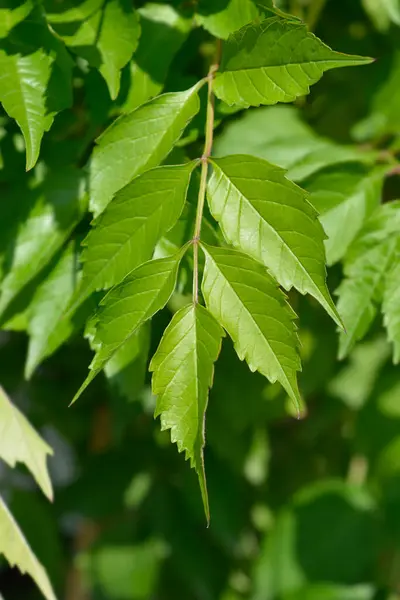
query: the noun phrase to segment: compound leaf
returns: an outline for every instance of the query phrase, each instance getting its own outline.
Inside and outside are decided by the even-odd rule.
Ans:
[[[205,308],[197,304],[191,304],[178,311],[165,331],[159,346],[150,364],[150,369],[153,373],[152,382],[152,389],[157,398],[155,416],[161,416],[161,430],[171,429],[171,441],[177,443],[179,451],[185,451],[186,459],[190,458],[191,466],[197,471],[207,520],[209,521],[209,509],[206,485],[203,451],[205,440],[205,416],[208,400],[208,393],[213,381],[214,364],[219,354],[224,333],[222,328]]]
[[[276,283],[263,267],[247,256],[234,250],[203,245],[206,258],[202,288],[207,307],[212,314],[226,330],[234,342],[236,351],[241,360],[245,359],[252,371],[258,371],[273,383],[279,381],[299,409],[301,400],[297,384],[297,371],[301,369],[298,353],[298,341],[295,325],[293,321],[296,316],[287,302],[285,296],[279,289]]]
[[[208,198],[211,212],[220,225],[227,240],[231,243],[267,266],[279,283],[288,290],[293,286],[303,294],[309,293],[315,297],[337,323],[342,324],[326,285],[325,255],[324,244],[325,235],[315,210],[306,198],[306,192],[285,178],[285,171],[278,167],[258,158],[242,155],[234,155],[212,160],[213,174],[208,186]]]
[[[159,164],[171,150],[187,124],[199,110],[199,98],[197,93],[198,85],[186,91],[161,95],[118,119],[98,138],[93,154],[90,171],[90,208],[96,216],[104,209],[116,192],[131,181],[134,177]]]
[[[221,67],[216,76],[214,90],[217,96],[228,104],[236,104],[244,107],[281,102],[291,102],[298,97],[309,93],[309,87],[320,79],[325,71],[338,67],[359,65],[371,62],[369,58],[344,54],[334,51],[313,34],[308,31],[306,25],[299,21],[272,17],[259,24],[251,23],[233,34],[224,45]]]

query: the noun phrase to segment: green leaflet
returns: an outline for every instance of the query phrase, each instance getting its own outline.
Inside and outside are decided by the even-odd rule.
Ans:
[[[346,254],[351,244],[361,229],[364,223],[379,205],[383,187],[384,177],[389,167],[378,167],[370,172],[358,164],[349,164],[321,170],[302,184],[310,193],[309,199],[320,215],[320,221],[327,235],[325,242],[327,264],[331,265],[342,259]]]
[[[82,254],[83,270],[82,282],[76,296],[79,303],[93,291],[108,288],[120,282],[130,271],[151,258],[156,244],[177,222],[182,212],[192,171],[198,163],[193,161],[187,164],[178,166],[161,166],[148,171],[136,178],[118,192],[102,214],[95,220],[91,231],[83,243],[85,247]]]
[[[45,570],[32,551],[28,543],[9,510],[0,495],[0,555],[3,554],[11,566],[17,566],[21,573],[28,573],[35,582],[47,600],[56,600],[52,587]]]
[[[89,367],[90,373],[71,402],[74,403],[94,378],[104,367],[121,346],[149,319],[166,305],[175,288],[178,268],[186,246],[177,255],[144,263],[127,276],[120,284],[110,290],[100,303],[100,307],[92,322],[95,330],[93,345],[98,350]]]
[[[345,278],[337,290],[338,299],[338,310],[343,320],[346,330],[340,334],[339,359],[345,358],[356,342],[363,338],[367,332],[377,312],[377,308],[383,297],[386,275],[394,265],[400,251],[400,202],[394,202],[379,207],[368,221],[348,253],[344,267]]]
[[[384,31],[388,29],[390,25],[390,21],[400,26],[400,0],[362,0],[362,4],[376,26],[380,30]]]
[[[342,323],[326,286],[326,279],[324,241],[325,235],[315,210],[307,200],[305,192],[284,177],[285,171],[261,159],[243,155],[235,155],[212,160],[213,174],[208,186],[208,198],[211,212],[220,225],[228,242],[265,264],[280,284],[288,291],[293,286],[303,294],[309,293],[317,299],[340,327]]]
[[[39,9],[29,14],[29,19],[23,21],[13,28],[9,36],[0,41],[0,69],[1,75],[0,100],[6,113],[17,122],[24,136],[26,149],[26,170],[31,169],[37,161],[44,132],[50,129],[55,115],[72,104],[71,76],[72,62],[64,46],[57,37],[52,34]]]
[[[101,8],[105,1],[106,0],[85,0],[76,5],[76,0],[63,0],[62,3],[57,0],[44,0],[43,4],[45,8],[47,20],[52,23],[72,23],[82,21],[90,17],[95,12]]]
[[[387,330],[389,340],[393,343],[394,350],[393,353],[393,360],[396,365],[400,362],[400,261],[386,274],[385,281],[385,287],[383,295],[383,301],[382,310],[384,317],[384,324]],[[400,258],[400,251],[397,257]]]
[[[56,26],[56,30],[68,47],[79,55],[86,59],[91,66],[97,68],[106,81],[112,100],[118,96],[120,85],[120,71],[130,60],[138,44],[140,29],[138,16],[129,0],[107,0],[102,8],[92,14],[89,18],[82,20],[79,29],[70,33],[70,23],[60,23]]]
[[[122,106],[123,112],[130,112],[148,100],[161,92],[171,63],[175,55],[186,39],[192,27],[192,22],[189,18],[185,18],[171,6],[149,3],[137,11],[140,15],[141,35],[138,47],[130,64],[130,84],[127,97]]]
[[[205,416],[208,400],[208,393],[213,381],[214,364],[219,354],[224,333],[221,327],[203,306],[190,304],[178,311],[165,331],[159,346],[150,363],[150,369],[153,373],[152,382],[152,389],[157,398],[155,417],[161,416],[161,430],[171,429],[171,441],[177,443],[179,452],[185,451],[186,459],[190,458],[191,466],[197,470],[207,521],[210,517],[205,475],[203,450],[205,443]]]
[[[293,320],[296,316],[287,302],[285,297],[265,268],[246,255],[230,249],[207,246],[203,244],[206,260],[202,286],[202,291],[209,311],[226,330],[234,342],[236,351],[241,360],[245,359],[252,371],[258,371],[273,383],[279,381],[299,409],[301,400],[297,384],[297,371],[301,369],[298,351],[298,340]]]
[[[20,222],[21,215],[16,214],[7,225],[12,234],[5,249],[5,253],[1,285],[0,308],[0,314],[4,311],[17,294],[47,265],[68,237],[73,229],[80,220],[86,210],[87,200],[84,190],[84,181],[81,171],[71,168],[66,168],[61,171],[54,171],[49,174],[41,185],[31,190],[24,188],[19,192],[26,196],[18,199],[26,211],[24,219]],[[8,207],[6,202],[3,208],[7,213],[8,208],[18,211],[21,207]]]
[[[244,107],[281,102],[290,102],[309,92],[309,87],[320,79],[324,71],[339,67],[361,65],[372,61],[368,58],[343,54],[333,51],[314,35],[310,33],[302,22],[272,17],[259,24],[249,24],[233,34],[224,45],[221,67],[216,76],[214,90],[217,96],[229,105],[236,104]]]
[[[19,6],[15,6],[15,2],[12,0],[4,0],[0,9],[0,38],[6,37],[13,28],[26,18],[33,9],[34,5],[34,0],[24,0]]]
[[[79,277],[76,242],[72,241],[68,245],[44,281],[39,285],[27,310],[29,340],[28,353],[25,368],[25,377],[29,379],[39,364],[47,357],[54,353],[83,323],[88,311],[89,306],[85,306],[75,315],[67,317],[65,313],[76,288]]]
[[[47,443],[40,437],[27,420],[25,416],[12,404],[3,389],[0,386],[0,458],[6,462],[10,467],[14,467],[17,462],[23,463],[29,470],[44,493],[49,499],[53,499],[53,491],[46,463],[47,455],[52,455],[53,451]],[[0,534],[0,553],[1,551],[1,542],[5,538]]]
[[[226,39],[234,32],[251,21],[257,18],[259,14],[255,4],[250,0],[212,0],[199,0],[197,7],[197,22],[213,35],[219,38]]]
[[[94,150],[90,170],[90,209],[97,215],[102,212],[116,192],[131,181],[134,177],[159,164],[171,150],[187,124],[199,110],[199,100],[197,92],[199,84],[184,92],[169,93],[160,96],[141,106],[131,113],[116,120],[97,140],[97,145]]]
[[[329,139],[322,138],[307,124],[302,120],[301,111],[296,107],[284,105],[273,106],[247,110],[240,118],[229,123],[216,138],[213,148],[213,156],[220,156],[239,154],[247,154],[261,158],[288,170],[287,177],[293,181],[300,182],[326,167],[352,162],[372,164],[376,157],[374,152],[362,150],[357,147],[340,145]]]

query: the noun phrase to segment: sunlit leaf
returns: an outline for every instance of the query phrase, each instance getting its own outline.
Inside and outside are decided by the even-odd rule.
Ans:
[[[85,247],[82,254],[83,270],[82,282],[77,293],[79,302],[95,290],[106,289],[120,282],[130,271],[151,258],[156,244],[176,223],[183,209],[191,174],[196,165],[194,161],[185,165],[157,167],[142,174],[118,192],[102,214],[95,220],[91,231],[83,243]]]
[[[261,159],[243,155],[234,155],[212,161],[213,173],[208,188],[208,197],[211,212],[219,223],[227,240],[256,259],[265,264],[280,284],[288,290],[293,286],[303,294],[309,293],[317,299],[335,321],[340,325],[340,320],[326,285],[325,256],[324,243],[325,235],[315,210],[307,200],[305,192],[287,179],[283,170]]]
[[[159,164],[171,150],[187,124],[199,110],[199,99],[197,93],[198,85],[184,92],[169,93],[160,96],[141,106],[131,113],[116,120],[98,139],[93,154],[90,171],[90,208],[97,215],[103,210],[116,192],[131,181],[134,177]]]
[[[202,245],[206,258],[202,287],[207,307],[215,318],[226,330],[234,342],[239,358],[246,361],[252,371],[258,371],[273,383],[278,380],[298,407],[300,403],[300,397],[297,385],[297,372],[300,368],[300,360],[298,354],[298,340],[294,321],[295,315],[276,283],[263,267],[249,257],[233,250]]]
[[[199,0],[197,7],[197,21],[213,35],[219,38],[227,39],[230,34],[252,21],[258,17],[258,11],[255,4],[250,0]]]
[[[249,24],[233,34],[224,45],[221,67],[216,76],[214,87],[216,95],[227,104],[237,104],[244,107],[293,101],[298,97],[309,93],[309,87],[320,79],[325,71],[339,67],[361,65],[372,61],[367,58],[343,54],[333,51],[314,35],[310,33],[302,22],[272,17],[259,24]]]
[[[131,273],[118,285],[112,289],[102,300],[99,311],[93,321],[95,332],[93,343],[98,350],[89,367],[90,373],[72,401],[75,402],[81,394],[117,351],[143,324],[166,305],[175,288],[178,268],[182,257],[183,249],[179,254],[167,258],[150,261],[140,266]]]
[[[390,271],[386,274],[382,310],[384,317],[384,323],[387,329],[389,339],[393,344],[394,349],[393,358],[395,364],[400,363],[400,264],[398,261]],[[400,257],[400,248],[398,258]]]
[[[153,371],[152,389],[157,398],[155,416],[161,416],[161,430],[171,429],[171,441],[177,443],[179,451],[185,451],[186,459],[190,459],[191,465],[196,471],[198,475],[207,521],[210,517],[205,475],[203,450],[205,443],[205,417],[208,401],[208,393],[213,381],[214,364],[220,352],[221,342],[224,333],[221,327],[207,310],[200,305],[191,304],[178,311],[165,331],[159,346],[150,364],[150,370]]]

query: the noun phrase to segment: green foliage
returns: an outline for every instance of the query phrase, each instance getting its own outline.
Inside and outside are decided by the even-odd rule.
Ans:
[[[398,600],[400,541],[399,379],[395,365],[400,361],[400,170],[398,1],[250,0],[81,0],[0,2],[0,326],[1,382],[14,400],[0,392],[0,547],[7,562],[28,573],[47,600],[58,598],[189,600]],[[36,600],[38,592],[0,563],[0,590],[10,600]],[[50,500],[56,490],[54,506],[46,504],[27,471]],[[45,464],[50,448],[53,485]],[[191,472],[170,442],[190,460]],[[205,534],[203,512],[212,526]]]

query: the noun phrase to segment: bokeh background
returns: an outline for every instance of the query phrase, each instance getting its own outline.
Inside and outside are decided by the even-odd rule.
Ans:
[[[400,600],[400,369],[392,364],[392,354],[379,316],[370,332],[345,361],[337,361],[337,333],[334,325],[314,301],[291,293],[291,301],[299,315],[303,365],[300,384],[305,404],[304,419],[297,421],[292,406],[279,385],[271,385],[238,360],[228,339],[224,340],[208,408],[205,458],[212,522],[207,530],[195,474],[153,418],[154,402],[149,385],[146,353],[99,376],[71,409],[67,406],[85,377],[92,353],[78,326],[73,336],[37,369],[29,382],[23,378],[28,339],[23,324],[24,305],[32,292],[27,290],[9,312],[0,335],[0,384],[55,450],[49,464],[56,500],[50,505],[23,469],[12,470],[0,464],[0,489],[40,561],[46,568],[61,600]],[[400,147],[400,28],[393,17],[396,0],[294,0],[277,4],[308,20],[318,36],[337,50],[378,58],[371,66],[331,71],[312,89],[311,94],[294,105],[234,112],[218,102],[214,153],[252,152],[289,169],[289,177],[316,194],[315,204],[322,206],[320,178],[327,177],[326,193],[382,195],[383,202],[400,197],[400,170],[395,166],[375,181],[376,167],[348,159],[359,150],[379,150],[380,162],[396,162]],[[74,108],[61,113],[43,143],[42,162],[61,168],[70,164],[84,165],[94,139],[129,101],[131,108],[140,96],[127,66],[120,97],[113,104],[101,76],[82,61],[75,68]],[[149,19],[147,33],[154,42],[153,54],[142,63],[157,81],[162,80],[166,91],[186,89],[205,74],[214,51],[214,38],[201,26],[184,33],[178,44],[166,25],[156,27]],[[0,112],[2,212],[24,176],[24,149],[17,126]],[[41,596],[30,580],[0,560],[0,592],[6,600],[38,600]],[[204,114],[202,110],[168,160],[172,163],[201,154]],[[153,352],[171,315],[185,300],[184,272],[181,289],[151,325],[146,344]],[[199,0],[199,19],[211,19],[227,4],[227,0]],[[341,265],[337,264],[329,270],[328,284],[333,293],[342,279]],[[193,8],[192,2],[163,2],[185,17]],[[169,65],[163,65],[162,51],[174,44]],[[176,236],[186,234],[184,220]],[[89,221],[79,225],[83,236]]]

